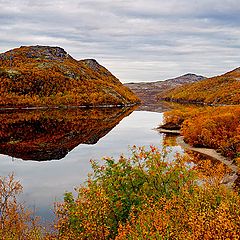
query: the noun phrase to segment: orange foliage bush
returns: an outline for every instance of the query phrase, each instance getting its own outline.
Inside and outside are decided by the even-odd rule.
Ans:
[[[220,150],[222,154],[223,154],[232,158],[236,156],[240,150],[240,106],[225,106],[223,107],[217,107],[195,108],[190,108],[188,107],[183,110],[176,110],[169,112],[165,114],[165,122],[172,122],[181,124],[181,132],[184,137],[185,141],[193,146],[199,146],[208,147]]]
[[[114,214],[109,200],[104,190],[101,186],[97,187],[97,186],[90,182],[88,188],[79,188],[79,197],[75,202],[72,194],[70,193],[65,194],[64,203],[56,203],[56,210],[57,208],[56,215],[58,220],[55,226],[58,232],[53,238],[60,239],[97,239],[102,240],[107,239],[111,234],[111,229],[114,225],[115,221]]]
[[[240,199],[237,194],[222,187],[213,188],[209,186],[199,187],[195,186],[192,192],[183,191],[181,195],[169,199],[163,198],[154,203],[150,199],[148,204],[145,205],[137,217],[132,214],[130,219],[127,224],[120,226],[118,235],[116,238],[117,240],[130,239],[134,240],[143,239],[239,239],[240,229],[239,209]]]
[[[0,177],[0,239],[5,240],[24,240],[41,239],[42,237],[41,229],[38,224],[37,218],[33,214],[33,213],[25,208],[22,204],[18,203],[17,199],[17,195],[22,191],[22,187],[20,183],[14,180],[14,176],[12,174],[7,177]]]
[[[204,108],[200,107],[192,106],[185,106],[178,104],[177,103],[177,108],[173,106],[173,110],[166,112],[164,112],[164,123],[172,123],[181,126],[184,121],[189,118],[196,116]]]

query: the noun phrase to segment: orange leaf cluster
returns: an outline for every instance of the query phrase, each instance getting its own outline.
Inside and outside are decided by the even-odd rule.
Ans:
[[[207,107],[203,108],[191,107],[186,107],[180,110],[176,110],[169,112],[165,114],[165,122],[172,122],[181,125],[181,132],[184,137],[185,141],[193,146],[202,147],[207,147],[216,149],[220,150],[222,154],[231,158],[236,157],[240,150],[240,106],[224,106],[220,107]]]

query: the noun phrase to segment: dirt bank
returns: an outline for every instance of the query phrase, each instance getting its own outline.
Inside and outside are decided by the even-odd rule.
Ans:
[[[223,156],[214,149],[206,148],[199,148],[193,147],[183,141],[183,136],[178,136],[177,139],[177,144],[183,148],[184,149],[193,151],[204,155],[212,159],[215,159],[221,162],[227,166],[228,168],[232,170],[233,171],[229,174],[225,175],[221,182],[226,185],[231,186],[234,184],[238,177],[238,167],[235,165],[234,165],[232,160],[228,158]]]

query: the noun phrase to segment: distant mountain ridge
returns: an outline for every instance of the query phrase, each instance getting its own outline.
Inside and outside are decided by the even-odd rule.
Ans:
[[[183,85],[200,81],[206,78],[202,76],[190,73],[174,78],[163,81],[150,82],[130,83],[123,84],[128,87],[142,100],[144,104],[153,104],[158,102],[157,97],[157,95],[164,92]]]
[[[107,69],[102,66],[94,59],[76,60],[67,53],[64,49],[58,47],[38,46],[23,46],[0,54],[0,107],[9,107],[54,106],[82,106],[117,105],[127,105],[139,102],[139,99],[112,74]]]
[[[222,75],[217,76],[209,78],[193,83],[176,88],[170,90],[159,94],[158,97],[164,100],[179,102],[183,103],[186,102],[192,103],[215,104],[219,105],[226,104],[240,104],[240,67],[233,70]]]

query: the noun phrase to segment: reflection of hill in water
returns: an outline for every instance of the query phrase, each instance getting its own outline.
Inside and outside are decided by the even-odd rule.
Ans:
[[[35,160],[40,161],[56,159],[60,159],[66,156],[68,152],[80,144],[94,144],[105,135],[121,121],[121,120],[132,112],[135,108],[103,108],[81,109],[64,109],[60,110],[56,109],[25,111],[5,111],[0,112],[0,153],[27,160]]]

